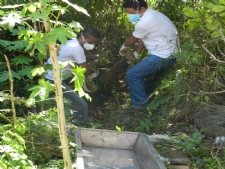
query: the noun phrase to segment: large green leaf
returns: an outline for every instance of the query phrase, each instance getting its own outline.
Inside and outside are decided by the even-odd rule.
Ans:
[[[18,41],[14,41],[10,44],[12,45],[7,48],[11,51],[12,50],[21,50],[26,48],[28,44],[27,41],[23,40],[16,40]]]
[[[34,22],[38,20],[46,20],[47,19],[49,14],[50,14],[50,11],[45,11],[41,12],[39,11],[35,11],[35,12],[29,15],[32,19],[32,22]]]
[[[65,44],[67,42],[67,38],[72,38],[72,30],[69,28],[65,28],[62,24],[60,27],[56,28],[55,28],[50,32],[46,35],[46,37],[49,41],[54,42],[57,40],[58,40],[63,44]]]
[[[40,75],[44,73],[45,71],[43,67],[39,66],[37,67],[32,69],[31,72],[33,77],[37,75]]]
[[[73,22],[69,23],[69,27],[72,28],[74,28],[75,31],[78,32],[82,29],[83,29],[83,28],[79,22],[71,21]]]
[[[43,37],[45,36],[41,33],[37,33],[35,34],[30,38],[29,39],[28,45],[29,44],[26,49],[27,50],[31,48],[32,48],[32,50],[30,54],[30,55],[34,55],[34,50],[36,49],[41,53],[44,55],[47,55],[47,51],[46,46],[48,42],[46,38]]]
[[[26,76],[30,79],[34,78],[33,77],[31,71],[33,70],[33,66],[28,66],[18,71],[18,75],[22,76]]]
[[[225,0],[219,0],[219,3],[225,5]]]
[[[225,11],[225,6],[219,5],[215,5],[212,9],[213,12],[218,12],[216,13],[221,12]]]
[[[212,38],[217,38],[222,37],[223,34],[224,37],[225,33],[225,29],[222,29],[220,33],[220,31],[214,31],[211,35]],[[221,34],[222,32],[222,35]]]
[[[49,81],[45,81],[44,79],[41,79],[38,81],[39,85],[35,86],[28,90],[33,92],[31,93],[29,98],[36,98],[34,97],[39,96],[41,100],[46,100],[44,99],[48,98],[50,92],[53,91],[54,91],[55,87],[52,85],[51,85]]]
[[[197,18],[195,19],[189,19],[187,22],[189,30],[193,30],[197,28],[202,25],[202,19],[201,18]]]
[[[72,72],[76,77],[74,84],[75,82],[75,88],[78,92],[81,88],[82,90],[82,87],[84,83],[85,78],[84,74],[86,70],[87,69],[80,67],[82,66],[76,66],[72,71]]]
[[[188,16],[189,17],[200,17],[200,15],[199,11],[186,7],[182,9],[184,10],[183,11],[184,15]]]
[[[33,59],[25,56],[19,55],[21,56],[18,56],[12,59],[12,60],[15,65],[24,64],[29,65],[31,61],[32,63]]]
[[[152,100],[148,106],[148,109],[155,110],[156,110],[159,105],[167,101],[170,96],[171,92],[172,91],[168,91],[162,94],[159,95],[161,96],[159,96],[153,100]]]
[[[16,24],[16,23],[21,24],[23,24],[22,19],[22,17],[17,13],[13,11],[14,12],[9,13],[8,16],[4,16],[2,17],[2,21],[0,23],[2,25],[8,25],[10,31],[12,31],[12,30]]]

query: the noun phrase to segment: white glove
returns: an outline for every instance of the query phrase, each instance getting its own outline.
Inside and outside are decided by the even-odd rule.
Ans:
[[[136,51],[132,54],[134,55],[136,59],[139,59],[139,55]],[[127,60],[127,64],[132,64],[134,62],[128,61]]]
[[[120,51],[126,48],[129,48],[125,46],[124,47],[124,42],[121,48],[120,47],[119,54],[123,56],[124,56],[124,55],[120,53]]]
[[[136,51],[133,53],[136,59],[139,59],[139,53],[137,53]]]
[[[84,85],[82,87],[85,92],[94,92],[88,89],[86,84],[84,82]]]
[[[97,70],[93,73],[88,75],[88,79],[91,81],[91,80],[99,75],[99,71]]]

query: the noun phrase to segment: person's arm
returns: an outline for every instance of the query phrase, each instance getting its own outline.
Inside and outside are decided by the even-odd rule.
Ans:
[[[136,51],[139,55],[145,47],[145,46],[142,40],[139,40],[138,43],[138,47],[137,45]]]
[[[83,63],[78,64],[84,68],[86,68],[86,70],[85,75],[89,75],[90,74],[95,73],[95,70],[90,67],[87,62],[83,62]]]
[[[127,39],[124,44],[125,47],[129,47],[133,45],[135,45],[135,43],[138,43],[139,39],[132,35],[132,36]]]
[[[98,54],[94,54],[90,53],[91,54],[87,53],[89,54],[84,54],[86,55],[86,59],[90,60],[94,60],[99,58]]]

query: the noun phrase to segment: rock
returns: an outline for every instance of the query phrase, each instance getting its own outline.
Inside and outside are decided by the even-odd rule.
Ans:
[[[173,151],[175,152],[171,152],[169,153],[164,155],[164,157],[169,158],[170,164],[186,165],[189,165],[191,162],[187,155],[181,151]]]
[[[173,143],[173,140],[167,135],[153,134],[155,135],[152,135],[148,136],[148,137],[151,143],[152,142],[161,142],[159,141],[163,140],[169,143]]]
[[[189,169],[189,166],[181,165],[170,165],[169,164],[168,169]]]

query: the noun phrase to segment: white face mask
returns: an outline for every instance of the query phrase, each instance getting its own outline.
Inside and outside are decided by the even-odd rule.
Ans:
[[[84,48],[87,50],[92,50],[93,49],[95,45],[94,44],[90,44],[86,42],[84,45]]]
[[[92,50],[93,49],[95,45],[93,44],[87,43],[85,39],[82,34],[81,34],[83,42],[84,42],[84,48],[87,50]]]

